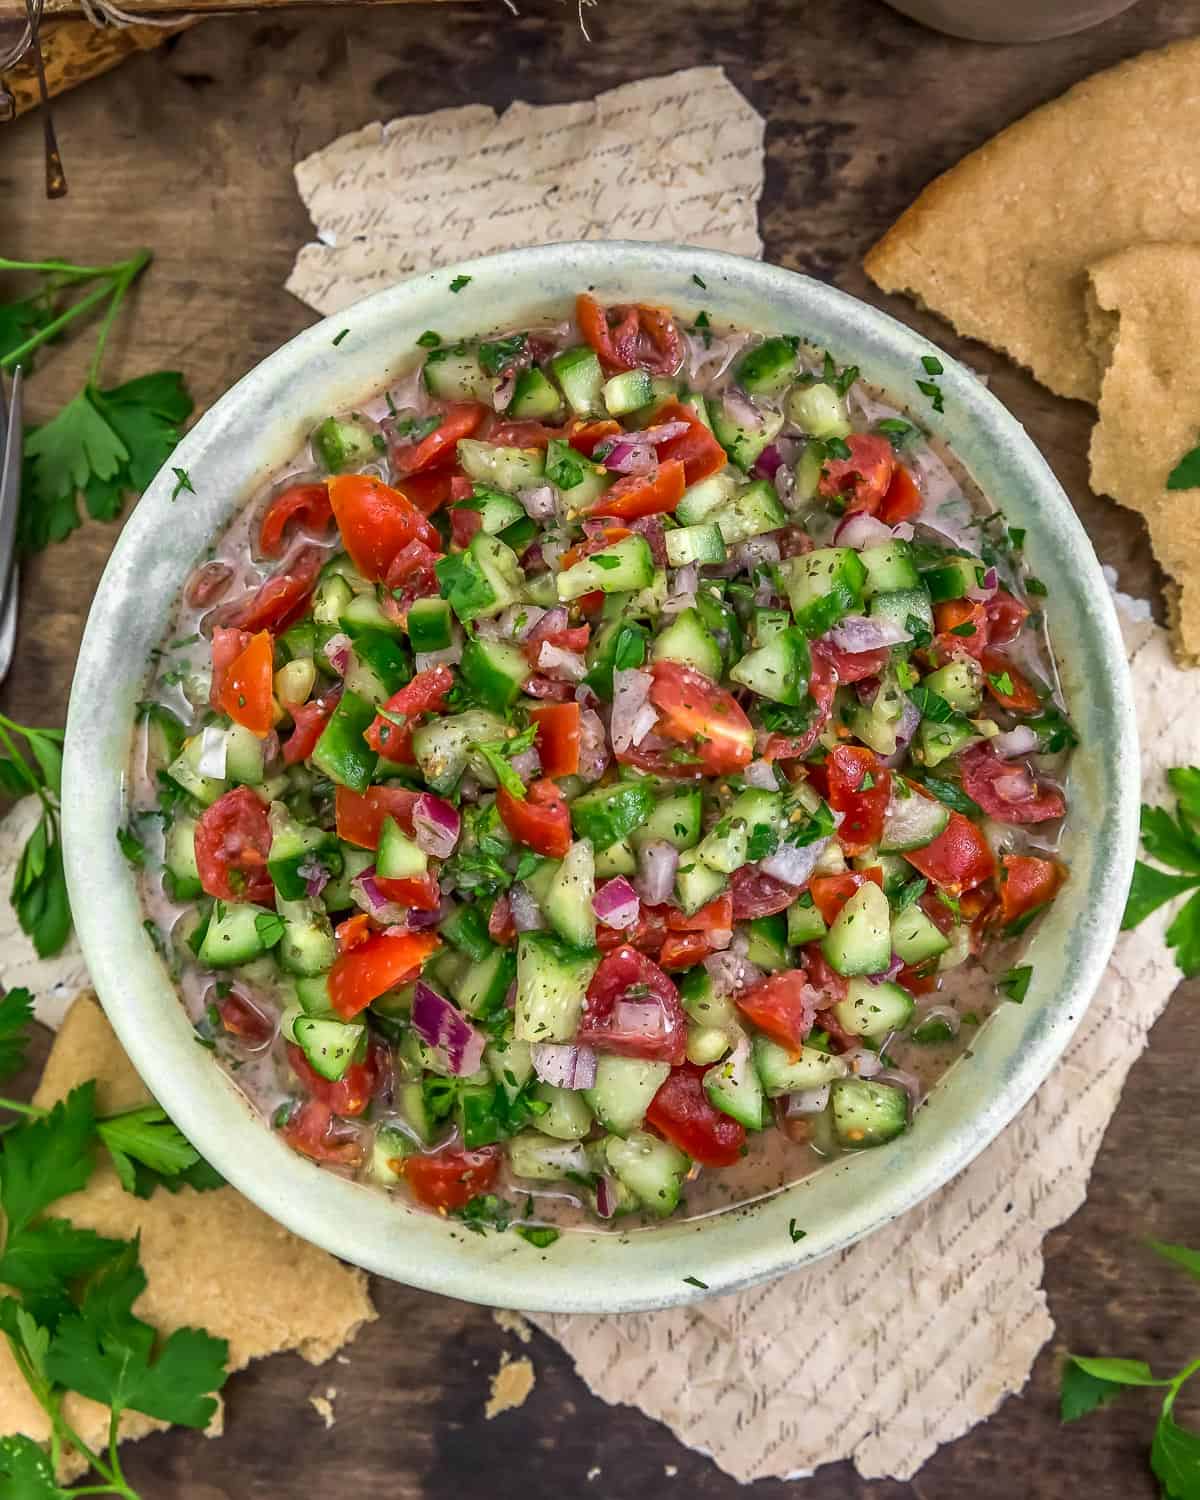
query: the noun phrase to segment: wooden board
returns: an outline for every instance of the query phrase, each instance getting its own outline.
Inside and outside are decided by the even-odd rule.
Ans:
[[[1067,488],[1100,553],[1132,592],[1149,594],[1159,583],[1138,521],[1087,492],[1088,409],[1053,398],[992,352],[957,339],[934,319],[873,291],[860,270],[861,254],[931,177],[1021,113],[1100,67],[1196,28],[1194,7],[1149,0],[1097,30],[1034,48],[979,47],[930,34],[871,0],[759,0],[751,12],[740,0],[663,0],[652,8],[605,0],[587,14],[591,44],[579,34],[574,4],[521,0],[518,18],[496,5],[291,15],[210,21],[65,98],[56,110],[72,195],[56,205],[41,200],[41,134],[35,117],[13,125],[0,150],[0,199],[17,207],[4,252],[115,256],[145,242],[159,257],[115,337],[106,376],[114,381],[161,367],[185,369],[200,401],[207,403],[312,317],[281,288],[295,251],[311,230],[290,178],[293,161],[343,131],[395,114],[475,102],[557,102],[696,62],[720,63],[769,120],[762,225],[769,259],[829,280],[904,318],[970,361],[1029,429]],[[645,1416],[591,1398],[558,1347],[539,1336],[526,1352],[498,1328],[487,1311],[384,1284],[376,1293],[383,1316],[349,1352],[349,1363],[318,1371],[289,1356],[233,1380],[226,1436],[214,1443],[187,1432],[152,1438],[128,1456],[129,1480],[150,1500],[288,1500],[378,1493],[390,1500],[460,1500],[483,1484],[490,1500],[643,1500],[679,1494],[703,1500],[743,1500],[744,1490]],[[1151,1500],[1145,1455],[1152,1403],[1135,1394],[1083,1427],[1059,1429],[1055,1393],[1059,1351],[1122,1353],[1173,1370],[1197,1353],[1195,1287],[1141,1247],[1145,1235],[1200,1244],[1200,1157],[1194,1140],[1194,1057],[1200,1048],[1200,985],[1182,986],[1130,1080],[1096,1167],[1086,1208],[1048,1240],[1046,1286],[1059,1337],[1040,1357],[1027,1392],[928,1463],[912,1484],[863,1481],[841,1464],[802,1484],[757,1484],[754,1500],[1053,1500],[1076,1491],[1092,1500]],[[94,525],[28,567],[19,661],[0,695],[2,711],[39,722],[61,722],[81,626],[115,530]],[[522,1410],[484,1422],[488,1382],[504,1348],[533,1354],[539,1384]],[[31,383],[32,417],[43,417],[77,388],[88,352],[74,340],[46,358]],[[306,1399],[333,1385],[338,1422],[328,1433]]]
[[[327,0],[187,0],[121,0],[117,7],[123,14],[169,18],[178,16],[252,13],[265,10],[327,8]],[[44,16],[49,20],[82,18],[87,14],[78,0],[44,0]],[[24,19],[26,13],[24,0],[0,0],[0,21],[16,18]],[[424,0],[342,0],[347,5],[385,6],[420,3]],[[434,0],[434,3],[450,3],[450,0]]]
[[[42,51],[48,90],[53,97],[101,75],[137,53],[157,47],[191,21],[185,21],[178,27],[129,26],[121,29],[100,29],[83,20],[46,21],[42,30]],[[2,77],[14,97],[18,116],[40,104],[40,91],[32,57],[28,57]],[[0,18],[4,12],[0,2]]]

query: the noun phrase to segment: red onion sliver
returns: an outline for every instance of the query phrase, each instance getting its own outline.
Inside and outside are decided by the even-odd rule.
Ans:
[[[758,868],[765,874],[788,885],[796,887],[798,892],[808,882],[829,840],[823,839],[803,846],[781,842],[775,852],[760,862]]]
[[[639,869],[636,884],[642,899],[649,905],[660,905],[668,901],[673,890],[675,876],[679,861],[679,851],[672,845],[664,840],[651,840],[643,845],[639,853]]]
[[[553,1086],[567,1090],[579,1090],[590,1088],[596,1083],[597,1055],[591,1048],[558,1043],[535,1043],[531,1049],[534,1071],[539,1079]]]
[[[1039,743],[1038,735],[1032,727],[1022,724],[991,739],[989,743],[995,754],[1003,759],[1030,754],[1037,750]]]
[[[539,905],[523,882],[516,882],[509,891],[509,901],[513,924],[518,932],[541,930],[545,924]]]
[[[422,793],[413,805],[412,814],[416,844],[426,853],[441,859],[447,858],[453,853],[461,834],[461,818],[454,806],[447,801],[430,793]]]
[[[637,891],[625,876],[616,876],[611,879],[596,892],[592,900],[593,909],[598,919],[611,928],[622,930],[636,925],[640,914],[640,903]]]
[[[828,633],[828,639],[836,648],[849,654],[854,654],[872,651],[909,641],[912,635],[895,622],[886,619],[852,615],[846,617]]]
[[[860,550],[893,541],[894,534],[891,528],[874,516],[864,511],[856,511],[845,516],[836,529],[833,538],[835,545],[849,547]]]
[[[442,1051],[452,1075],[468,1076],[478,1071],[481,1066],[486,1039],[484,1033],[478,1030],[447,1000],[419,979],[415,987],[411,1017],[412,1028],[429,1045]]]
[[[658,1037],[666,1031],[666,1016],[662,1005],[659,1001],[619,1000],[614,1007],[612,1025],[614,1031],[648,1037]]]

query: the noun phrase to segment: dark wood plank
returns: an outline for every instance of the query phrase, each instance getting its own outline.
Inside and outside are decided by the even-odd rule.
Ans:
[[[514,17],[498,6],[331,12],[211,21],[58,102],[57,117],[73,191],[55,206],[42,202],[39,121],[30,116],[4,135],[0,195],[10,213],[5,253],[115,257],[144,242],[158,257],[115,341],[106,373],[113,381],[159,367],[182,368],[203,405],[312,318],[281,288],[295,251],[311,230],[290,178],[293,161],[342,132],[381,116],[474,102],[570,100],[648,73],[719,62],[769,120],[762,223],[769,259],[830,280],[915,324],[979,367],[1047,453],[1098,547],[1133,592],[1150,593],[1158,582],[1140,524],[1087,491],[1088,409],[1053,398],[991,351],[959,341],[935,319],[875,293],[860,272],[860,255],[929,179],[1025,110],[1102,66],[1196,29],[1191,8],[1149,0],[1097,30],[1034,48],[981,47],[934,36],[870,0],[833,0],[800,8],[789,0],[633,7],[607,0],[587,14],[591,43],[579,34],[573,5],[541,4]],[[566,1492],[622,1500],[681,1489],[706,1497],[733,1497],[735,1483],[640,1413],[591,1398],[559,1348],[539,1335],[526,1352],[485,1311],[379,1284],[380,1318],[349,1351],[350,1363],[316,1370],[288,1356],[238,1376],[229,1391],[229,1433],[217,1444],[183,1432],[152,1438],[129,1456],[130,1477],[147,1494],[198,1500],[363,1493],[448,1500],[481,1483],[499,1500],[524,1500]],[[1181,988],[1132,1075],[1096,1168],[1086,1208],[1047,1241],[1047,1290],[1062,1346],[1149,1357],[1169,1368],[1190,1356],[1196,1294],[1139,1244],[1146,1234],[1200,1243],[1200,1170],[1188,1126],[1195,1110],[1191,1060],[1200,1044],[1200,985]],[[1136,1396],[1089,1426],[1061,1432],[1056,1422],[1056,1351],[1046,1350],[1025,1393],[929,1463],[912,1484],[859,1481],[848,1464],[822,1470],[803,1492],[817,1500],[993,1500],[1079,1491],[1107,1500],[1153,1494],[1144,1468],[1150,1405]],[[79,631],[116,528],[91,525],[28,568],[20,661],[0,700],[16,716],[61,722]],[[484,1422],[488,1380],[505,1348],[533,1355],[539,1384],[522,1410]],[[80,341],[47,356],[32,386],[34,416],[45,416],[76,387],[87,357]],[[338,1423],[328,1434],[305,1398],[336,1385]],[[772,1481],[755,1488],[766,1500],[782,1500],[796,1488]]]

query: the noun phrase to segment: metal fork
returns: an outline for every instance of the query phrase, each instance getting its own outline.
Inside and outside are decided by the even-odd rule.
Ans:
[[[0,378],[0,517],[0,684],[7,675],[15,653],[19,596],[19,570],[15,560],[16,529],[19,503],[23,449],[23,374],[19,365],[14,375],[10,396],[6,401],[3,382]]]

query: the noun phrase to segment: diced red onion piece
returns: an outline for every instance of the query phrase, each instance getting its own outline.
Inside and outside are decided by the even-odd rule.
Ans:
[[[986,602],[994,596],[998,587],[998,575],[995,567],[988,567],[985,573],[982,584],[973,585],[966,590],[966,597],[975,602]]]
[[[513,924],[518,932],[540,930],[545,924],[539,905],[531,893],[523,882],[516,882],[509,891],[510,908]]]
[[[597,1062],[596,1053],[589,1047],[577,1047],[571,1044],[535,1043],[531,1050],[534,1071],[540,1080],[554,1087],[570,1090],[580,1090],[592,1087],[595,1083]]]
[[[920,723],[921,717],[920,712],[912,702],[906,698],[901,717],[896,726],[896,750],[882,761],[884,765],[890,767],[898,765],[903,761],[910,743]]]
[[[693,596],[693,600],[700,581],[700,572],[698,563],[689,563],[679,568],[675,571],[671,581],[670,592],[672,596],[685,595]]]
[[[633,735],[640,710],[646,705],[653,679],[650,673],[636,668],[616,669],[613,674],[613,702],[611,720],[611,736],[613,749],[618,752],[629,749],[634,742]]]
[[[661,515],[654,514],[649,516],[635,518],[629,522],[629,529],[644,538],[650,548],[655,567],[666,568],[668,564],[663,523]]]
[[[1028,768],[1023,765],[1011,765],[1005,767],[1004,771],[993,779],[992,786],[996,794],[1003,800],[1011,804],[1016,804],[1031,800],[1036,796],[1036,787]]]
[[[846,617],[828,633],[828,640],[839,650],[851,654],[873,651],[911,640],[911,635],[895,622],[889,619],[850,615]]]
[[[841,1054],[843,1060],[849,1067],[852,1074],[862,1078],[872,1078],[882,1071],[883,1065],[877,1053],[863,1046],[854,1046]]]
[[[540,643],[544,639],[569,628],[569,614],[566,608],[561,606],[556,607],[541,615],[536,625],[530,632],[530,638]]]
[[[781,551],[778,539],[770,534],[763,534],[748,539],[738,544],[733,550],[731,556],[738,563],[739,569],[749,570],[766,563],[778,563],[781,558]]]
[[[374,877],[374,866],[351,881],[351,895],[356,905],[382,926],[406,926],[408,910],[396,903],[389,901],[379,889]]]
[[[216,603],[227,590],[234,576],[234,568],[226,563],[212,561],[200,567],[191,577],[185,587],[184,598],[189,607],[206,608]]]
[[[505,372],[493,388],[492,393],[492,406],[498,412],[503,412],[507,410],[515,392],[515,386],[518,369],[514,366]]]
[[[786,1096],[786,1114],[790,1117],[800,1117],[821,1114],[828,1104],[831,1088],[829,1083],[817,1088],[795,1092]]]
[[[892,534],[894,539],[898,541],[911,541],[915,533],[913,524],[907,521],[903,521],[892,528]]]
[[[311,900],[319,897],[330,878],[330,872],[326,867],[311,857],[301,862],[297,869],[298,876],[306,882],[306,894]]]
[[[604,467],[611,471],[625,475],[650,473],[658,467],[658,458],[652,446],[636,440],[622,439],[617,442],[604,460]]]
[[[1039,743],[1038,735],[1032,727],[1023,724],[992,738],[989,743],[996,755],[1003,759],[1030,754],[1037,750]]]
[[[343,633],[336,633],[326,642],[324,650],[325,657],[338,675],[344,677],[349,669],[353,658],[352,642],[349,636]]]
[[[527,603],[508,607],[498,619],[502,634],[508,638],[523,641],[529,637],[545,616],[548,611],[538,606]],[[477,634],[483,620],[474,622]]]
[[[422,981],[418,980],[414,993],[411,1017],[412,1028],[429,1046],[441,1049],[452,1075],[468,1076],[478,1071],[482,1062],[486,1038],[447,1000]]]
[[[598,919],[610,928],[622,930],[635,925],[640,915],[640,903],[637,891],[625,876],[616,876],[609,880],[595,893],[592,903],[594,912]]]
[[[893,953],[886,969],[877,973],[865,976],[869,982],[876,985],[894,980],[904,966],[904,962],[898,954]]]
[[[747,786],[763,790],[776,791],[780,788],[772,762],[758,758],[747,765],[742,774],[743,779]]]
[[[544,640],[540,646],[537,662],[538,668],[549,675],[576,683],[583,680],[587,670],[583,656],[578,653],[560,648]]]
[[[596,1183],[596,1211],[601,1218],[608,1219],[613,1217],[616,1211],[618,1200],[617,1192],[610,1178],[603,1174]]]
[[[422,793],[413,805],[412,816],[416,843],[427,854],[443,859],[448,858],[454,851],[461,833],[461,818],[454,806],[447,801],[430,793]]]
[[[861,550],[892,541],[895,537],[892,529],[876,517],[864,511],[855,511],[845,516],[835,530],[833,538],[835,545]]]
[[[555,493],[553,487],[547,484],[519,491],[517,497],[530,518],[539,521],[554,519],[555,513]]]
[[[420,930],[439,925],[450,913],[452,909],[451,904],[444,895],[437,908],[430,910],[425,910],[414,908],[409,909],[406,920],[406,927],[410,930]]]
[[[759,863],[758,867],[764,874],[798,889],[808,882],[828,842],[825,838],[803,846],[781,841],[776,851]]]
[[[663,1006],[658,1001],[620,1000],[614,1005],[612,1026],[615,1031],[649,1038],[661,1036],[666,1030],[666,1018]]]
[[[450,646],[433,652],[414,653],[414,663],[418,673],[438,665],[456,665],[461,662],[464,646],[462,635],[456,629],[456,635]]]
[[[580,718],[580,744],[578,773],[582,779],[590,783],[598,781],[606,769],[610,759],[604,722],[593,708],[583,707]]]
[[[541,770],[541,763],[540,756],[536,747],[532,747],[510,758],[511,768],[524,783],[528,784],[537,778]]]
[[[677,420],[658,424],[642,430],[637,435],[639,440],[655,446],[670,441],[685,434],[690,431],[690,425],[687,421]]]
[[[763,415],[753,403],[739,391],[732,389],[726,391],[723,398],[725,410],[729,418],[739,427],[746,431],[758,432],[763,422]]]
[[[672,893],[676,871],[679,863],[679,851],[671,844],[664,840],[649,840],[642,846],[638,857],[639,865],[636,885],[642,899],[649,905],[660,905],[668,901]]]
[[[762,478],[772,480],[783,462],[783,456],[777,444],[771,443],[764,448],[753,466],[751,472],[756,478]]]
[[[703,961],[703,965],[713,984],[714,993],[718,996],[732,995],[757,983],[763,976],[764,972],[735,950],[738,933],[735,937],[735,946],[727,950],[708,955]]]
[[[225,728],[217,725],[209,725],[202,730],[199,756],[197,760],[197,771],[202,776],[223,780],[226,775],[227,739]]]

